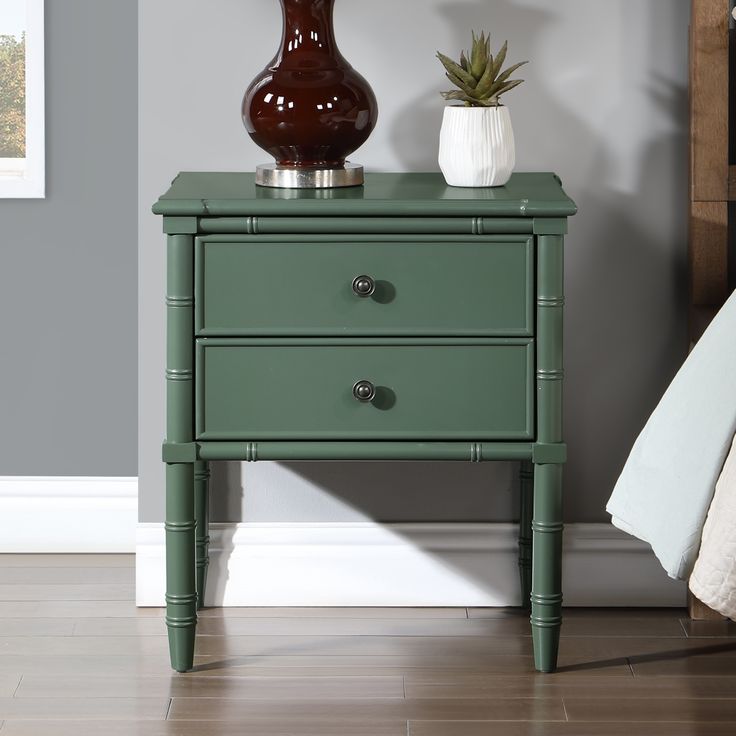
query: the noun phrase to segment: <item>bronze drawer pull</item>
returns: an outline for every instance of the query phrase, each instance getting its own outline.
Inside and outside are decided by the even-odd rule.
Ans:
[[[368,297],[374,294],[376,286],[375,280],[371,277],[366,275],[362,275],[355,278],[352,283],[353,292],[359,297],[364,298]]]
[[[369,403],[375,398],[376,394],[375,386],[369,381],[365,380],[360,380],[354,384],[352,392],[355,399],[363,403]]]

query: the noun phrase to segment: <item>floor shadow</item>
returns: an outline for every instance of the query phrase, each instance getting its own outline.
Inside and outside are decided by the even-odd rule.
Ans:
[[[647,663],[673,661],[687,659],[698,656],[703,656],[723,654],[730,654],[736,652],[736,643],[707,646],[669,651],[651,653],[643,655],[635,655],[592,661],[560,666],[556,672],[561,673],[581,672],[619,666],[627,662],[631,666]]]

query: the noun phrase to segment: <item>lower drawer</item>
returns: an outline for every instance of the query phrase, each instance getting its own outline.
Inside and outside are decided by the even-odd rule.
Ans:
[[[199,440],[378,440],[382,439],[433,440],[521,440],[533,438],[533,341],[525,339],[422,339],[304,340],[204,338],[196,341],[196,435]]]

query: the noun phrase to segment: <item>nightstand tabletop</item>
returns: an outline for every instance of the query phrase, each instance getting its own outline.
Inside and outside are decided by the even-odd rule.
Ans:
[[[456,216],[469,215],[494,217],[565,217],[574,215],[577,210],[575,203],[565,193],[557,176],[552,173],[515,173],[506,186],[494,188],[458,188],[448,186],[440,173],[367,173],[364,186],[324,190],[272,189],[255,185],[255,175],[251,173],[182,172],[174,180],[171,187],[153,207],[153,213],[170,216],[263,216],[279,214],[358,217],[363,216]]]

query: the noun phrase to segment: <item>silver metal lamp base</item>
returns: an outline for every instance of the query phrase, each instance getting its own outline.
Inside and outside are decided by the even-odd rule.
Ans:
[[[256,170],[256,184],[265,187],[293,189],[321,189],[359,186],[364,183],[364,173],[363,166],[346,162],[344,167],[332,169],[302,168],[293,168],[281,167],[276,164],[263,164],[258,166]]]

